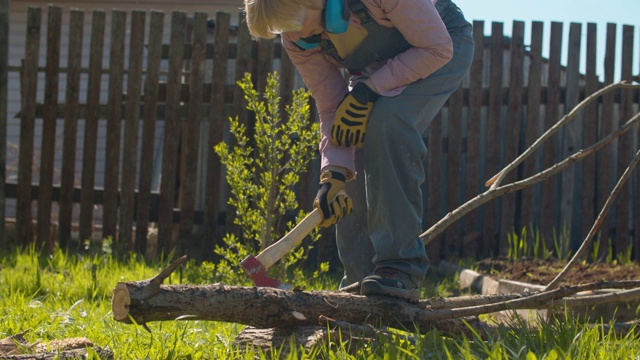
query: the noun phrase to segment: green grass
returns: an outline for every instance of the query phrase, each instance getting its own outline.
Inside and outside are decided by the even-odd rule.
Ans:
[[[110,310],[111,292],[118,281],[142,280],[156,275],[165,264],[148,264],[133,258],[117,261],[108,255],[84,257],[67,255],[59,251],[48,257],[41,256],[35,251],[29,250],[0,257],[0,338],[29,330],[25,338],[31,342],[84,336],[98,346],[109,347],[115,354],[116,359],[241,359],[268,358],[262,353],[243,353],[231,346],[236,335],[245,325],[202,321],[180,321],[148,324],[151,334],[140,326],[123,324],[113,321]],[[640,341],[632,337],[619,337],[586,327],[574,319],[567,318],[541,324],[536,331],[526,330],[524,326],[514,329],[504,328],[486,342],[478,338],[446,337],[436,331],[425,334],[410,334],[398,332],[391,338],[383,338],[362,345],[355,351],[342,339],[332,339],[331,345],[316,349],[309,353],[299,350],[288,355],[292,359],[500,359],[637,359],[640,354]],[[197,265],[189,261],[182,271],[171,276],[165,283],[206,283],[225,280],[212,276],[212,264]],[[451,296],[459,293],[455,281],[431,275],[424,286],[423,297]],[[322,275],[302,284],[305,289],[335,288],[338,277],[334,275]]]

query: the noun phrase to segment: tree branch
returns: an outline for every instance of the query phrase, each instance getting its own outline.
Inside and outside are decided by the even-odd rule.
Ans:
[[[538,146],[561,126],[574,117],[576,112],[572,111],[548,131],[518,158],[486,183],[491,187],[486,191],[476,196],[449,213],[419,236],[427,244],[452,224],[471,211],[493,199],[525,188],[547,179],[569,167],[575,163],[603,148],[634,127],[640,118],[640,113],[635,115],[617,130],[589,147],[582,149],[570,156],[537,174],[518,181],[500,186],[500,181],[507,172],[514,168],[534,151]],[[640,89],[640,85],[632,85],[622,82],[610,85],[595,94],[600,95],[618,88],[631,89]],[[578,108],[582,108],[585,102],[589,103],[595,99],[593,95],[579,103]]]
[[[603,208],[594,223],[579,249],[558,275],[545,287],[545,291],[556,288],[569,272],[572,267],[579,261],[586,252],[591,244],[593,239],[607,216],[609,211],[613,204],[615,198],[621,190],[623,185],[631,176],[633,169],[637,166],[640,161],[640,149],[636,154],[630,165],[626,169],[604,204]]]

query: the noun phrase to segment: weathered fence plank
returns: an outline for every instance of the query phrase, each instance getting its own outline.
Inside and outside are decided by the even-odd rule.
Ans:
[[[239,14],[239,22],[237,36],[237,47],[236,60],[234,66],[234,85],[243,78],[244,74],[251,71],[252,67],[252,56],[251,56],[253,45],[246,22],[242,21],[243,17]],[[233,107],[240,123],[245,125],[248,129],[252,129],[249,125],[249,114],[246,108],[247,102],[241,89],[236,85],[233,92]],[[235,218],[235,210],[232,205],[227,204],[226,219],[226,229],[231,232],[236,233],[239,228],[234,224]],[[252,139],[252,130],[248,130],[248,137]],[[236,140],[230,139],[232,146]],[[222,198],[229,198],[226,195]]]
[[[563,24],[558,22],[552,22],[551,27],[548,66],[547,91],[544,128],[545,132],[558,121],[560,112],[560,98],[562,90],[560,82],[561,70],[560,62],[562,49],[562,30]],[[546,180],[542,185],[541,198],[541,235],[547,244],[548,248],[552,248],[553,244],[554,232],[561,232],[560,228],[558,203],[558,175]],[[553,136],[545,142],[542,163],[542,168],[547,168],[557,162],[559,149],[558,140],[558,136]]]
[[[243,21],[242,15],[240,15],[237,37],[237,49],[234,73],[234,78],[233,107],[237,112],[240,123],[244,124],[248,124],[249,113],[245,109],[247,104],[242,91],[236,83],[243,78],[245,73],[250,72],[253,68],[252,52],[253,44],[246,22]]]
[[[207,253],[212,253],[216,243],[215,237],[218,226],[219,203],[221,198],[222,166],[220,159],[213,150],[214,146],[223,140],[224,120],[224,100],[221,95],[226,87],[225,77],[227,72],[228,51],[230,15],[226,13],[217,13],[216,17],[215,44],[213,63],[210,105],[210,113],[208,154],[205,199],[205,222],[203,238],[203,250]]]
[[[40,191],[38,199],[37,220],[37,244],[46,246],[49,251],[53,251],[55,246],[54,239],[55,234],[51,234],[51,220],[52,205],[51,186],[54,180],[54,160],[57,119],[56,108],[58,104],[59,84],[59,77],[61,42],[62,7],[50,5],[48,9],[47,32],[47,43],[45,73],[44,97],[39,175]]]
[[[147,250],[147,245],[152,185],[152,175],[156,127],[156,115],[158,107],[159,80],[165,12],[152,11],[150,17],[147,59],[143,98],[144,104],[142,138],[139,169],[139,192],[137,204],[135,248],[138,253],[145,254]]]
[[[134,10],[131,15],[128,68],[127,73],[127,93],[125,109],[123,143],[122,169],[121,177],[118,231],[118,240],[121,248],[133,251],[134,245],[132,232],[134,213],[134,197],[136,186],[136,173],[138,161],[138,133],[140,114],[140,101],[141,95],[145,31],[146,15],[145,11]]]
[[[125,33],[126,23],[127,13],[120,10],[112,10],[112,22],[109,67],[108,102],[108,108],[104,181],[105,201],[103,207],[103,238],[112,238],[116,241],[118,214],[118,194],[120,169],[122,102],[125,48]]]
[[[580,231],[578,215],[579,211],[577,199],[583,196],[590,196],[592,195],[583,194],[582,189],[583,178],[582,173],[582,163],[578,163],[563,172],[561,178],[562,183],[561,188],[561,213],[565,218],[566,225],[571,233],[579,233]],[[578,104],[579,100],[579,79],[582,25],[578,23],[571,23],[569,31],[568,54],[566,73],[566,99],[563,113],[566,114]],[[582,148],[583,116],[579,117],[567,124],[561,132],[562,139],[562,157],[565,158],[575,153],[577,150]],[[580,245],[581,241],[577,236],[571,238],[572,243],[572,247],[576,248]]]
[[[630,224],[632,216],[631,202],[630,201],[632,193],[632,181],[628,181],[622,188],[616,200],[616,252],[622,252],[632,245]],[[634,36],[634,26],[628,25],[623,25],[622,35],[621,72],[621,79],[631,81],[632,78]],[[616,179],[618,179],[629,165],[637,149],[633,147],[633,134],[629,132],[618,138],[617,165]],[[632,117],[632,97],[633,93],[629,91],[622,91],[621,96],[620,107],[618,119],[618,124],[614,125],[617,129]]]
[[[602,150],[597,158],[598,164],[598,187],[597,191],[598,197],[597,208],[601,209],[605,203],[614,186],[615,163],[613,162],[615,152],[612,145],[606,147]],[[617,29],[615,24],[609,23],[607,27],[604,64],[604,86],[614,83],[616,39]],[[603,96],[600,122],[599,126],[600,130],[599,138],[603,138],[609,134],[614,130],[614,108],[615,94],[609,93]],[[602,233],[602,239],[606,242],[613,234],[614,211],[611,211],[609,217],[604,221]]]
[[[177,155],[181,132],[179,106],[179,93],[184,60],[183,53],[186,31],[186,12],[172,12],[169,54],[169,69],[167,81],[167,98],[162,161],[162,179],[160,187],[160,195],[158,207],[158,248],[167,255],[176,248],[175,239],[173,235],[173,226],[172,215],[176,200]]]
[[[522,113],[523,104],[522,97],[524,70],[523,72],[524,52],[524,22],[518,21],[514,21],[512,27],[512,34],[510,48],[509,97],[505,126],[504,153],[504,163],[507,164],[516,159],[519,153],[519,140],[521,131]],[[520,223],[516,217],[516,193],[504,196],[501,200],[501,221],[499,246],[502,250],[508,246],[507,237],[510,233],[514,232],[519,233],[520,229],[515,226]],[[517,170],[505,177],[505,182],[512,182],[518,179]]]
[[[71,240],[73,216],[73,189],[75,185],[75,170],[79,99],[81,66],[83,45],[84,12],[76,9],[71,11],[69,35],[68,68],[66,79],[65,109],[62,162],[61,179],[61,199],[59,205],[59,247],[67,248]]]
[[[189,78],[190,88],[189,115],[183,123],[183,143],[182,147],[183,151],[181,182],[181,218],[179,232],[179,247],[181,255],[191,248],[194,252],[192,256],[201,252],[198,246],[190,240],[193,231],[196,194],[199,141],[202,118],[201,111],[204,70],[207,13],[195,13],[193,21],[192,47],[193,51],[189,66],[190,71]]]
[[[483,186],[482,175],[480,171],[481,153],[480,135],[482,131],[482,108],[483,70],[485,66],[484,55],[485,50],[484,37],[484,21],[473,21],[473,35],[475,44],[474,57],[470,72],[468,114],[466,141],[466,172],[464,196],[466,201],[480,193]],[[479,210],[474,210],[468,214],[464,220],[464,234],[468,236],[479,238]],[[468,252],[475,254],[482,248],[482,244],[476,241],[469,244]]]
[[[532,23],[530,48],[529,53],[530,61],[528,83],[526,123],[523,138],[524,142],[522,148],[526,150],[538,139],[542,132],[540,124],[540,115],[542,70],[543,22],[536,21]],[[540,205],[536,201],[536,194],[539,194],[540,186],[535,186],[522,190],[521,213],[521,225],[535,231],[538,229],[540,213]],[[539,168],[536,163],[541,154],[538,150],[534,156],[528,159],[523,162],[523,177],[526,178],[531,176],[538,172]],[[533,240],[535,235],[530,233],[529,240]]]
[[[96,157],[98,133],[99,111],[102,66],[105,29],[105,24],[106,12],[99,10],[94,10],[92,14],[91,37],[90,51],[86,99],[87,111],[85,115],[85,125],[82,160],[82,178],[81,182],[83,190],[81,196],[79,218],[79,238],[81,242],[91,238],[93,230],[93,195],[95,183]]]
[[[7,120],[8,108],[8,60],[9,56],[8,52],[9,40],[9,0],[0,0],[0,219],[5,219],[5,211],[6,195],[5,191],[6,177]],[[0,221],[0,247],[4,248],[8,248],[8,239],[5,232],[5,226],[4,221]]]
[[[502,45],[503,43],[503,24],[498,22],[493,22],[491,29],[490,68],[489,89],[489,99],[488,116],[486,130],[486,140],[485,175],[488,178],[494,176],[501,168],[500,153],[501,141],[501,123],[502,103],[501,99],[504,49]],[[496,255],[499,251],[498,247],[499,225],[497,220],[500,219],[499,205],[499,201],[492,201],[484,205],[483,235],[485,255]]]
[[[597,177],[596,168],[596,157],[592,156],[583,160],[583,179],[584,179],[581,211],[578,216],[581,220],[582,224],[582,228],[578,236],[582,238],[586,237],[596,218],[596,203],[597,199],[596,186]],[[587,24],[586,63],[586,71],[585,98],[598,90],[599,84],[596,71],[597,37],[597,26],[594,22]],[[589,146],[596,142],[598,127],[597,116],[598,108],[598,104],[594,103],[585,109],[584,115],[583,140],[584,146]]]

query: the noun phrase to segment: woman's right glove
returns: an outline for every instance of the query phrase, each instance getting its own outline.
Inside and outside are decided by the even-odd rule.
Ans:
[[[319,189],[314,202],[314,208],[319,208],[324,216],[324,220],[318,225],[321,227],[328,227],[335,224],[352,211],[353,204],[352,199],[349,198],[345,191],[346,186],[345,179],[345,175],[336,171],[326,170],[321,173],[320,180]]]

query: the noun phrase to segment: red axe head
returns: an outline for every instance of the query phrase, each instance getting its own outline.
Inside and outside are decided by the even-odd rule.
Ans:
[[[253,255],[249,255],[241,262],[241,266],[252,280],[253,284],[259,287],[269,287],[287,290],[291,289],[291,286],[289,284],[283,283],[275,279],[268,276],[265,268],[261,262]]]

